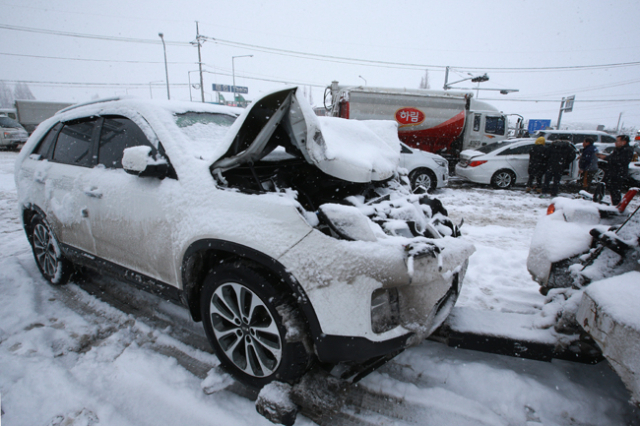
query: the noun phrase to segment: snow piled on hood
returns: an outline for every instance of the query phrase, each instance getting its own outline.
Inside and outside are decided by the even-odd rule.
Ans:
[[[393,175],[398,166],[400,158],[400,143],[397,134],[397,125],[390,121],[362,121],[348,120],[332,117],[317,117],[326,146],[324,152],[320,155],[317,147],[309,153],[317,161],[320,169],[332,175],[345,174],[337,169],[344,167],[350,167],[349,174],[355,182],[363,182],[385,180]]]

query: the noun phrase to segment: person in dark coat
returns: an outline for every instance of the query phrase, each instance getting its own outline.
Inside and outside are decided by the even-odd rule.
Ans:
[[[526,192],[529,192],[533,189],[537,189],[538,192],[542,192],[543,180],[542,180],[547,168],[547,153],[545,143],[546,142],[544,137],[540,137],[536,139],[535,144],[531,150],[529,155],[530,155],[528,170],[529,177],[527,183]]]
[[[583,142],[583,150],[580,157],[579,164],[580,173],[582,174],[582,185],[584,190],[588,189],[589,185],[598,169],[598,158],[596,155],[598,151],[594,145],[594,141],[587,137]]]
[[[571,142],[563,140],[556,140],[547,147],[547,171],[545,175],[543,190],[543,195],[549,192],[551,182],[553,179],[553,184],[551,187],[551,196],[557,196],[561,177],[563,172],[575,158],[575,148]]]
[[[633,150],[629,144],[629,137],[626,135],[620,135],[616,137],[615,148],[611,154],[607,156],[603,154],[597,154],[599,158],[606,160],[608,164],[607,172],[605,177],[607,189],[609,191],[612,205],[618,205],[621,200],[621,193],[625,186],[628,175],[628,167],[633,157]]]

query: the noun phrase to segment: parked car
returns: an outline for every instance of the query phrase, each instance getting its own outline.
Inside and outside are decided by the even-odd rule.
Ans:
[[[400,145],[401,152],[400,159],[400,166],[407,169],[411,187],[414,189],[421,186],[430,191],[446,186],[449,178],[449,174],[448,163],[446,159],[439,155],[420,150],[413,149],[402,143]]]
[[[460,153],[460,160],[456,166],[456,175],[468,181],[483,184],[489,184],[499,189],[507,189],[516,184],[525,184],[528,179],[529,154],[536,140],[528,137],[527,139],[512,139],[491,144],[472,150],[466,150]],[[563,174],[562,179],[578,179],[578,161],[574,160],[569,168]]]
[[[240,381],[258,388],[273,380],[295,382],[315,363],[330,369],[340,363],[345,378],[366,374],[410,345],[419,343],[444,321],[458,297],[473,245],[455,237],[461,235],[440,202],[426,194],[416,195],[398,179],[399,143],[395,122],[363,122],[316,116],[294,87],[265,95],[239,115],[239,109],[196,103],[164,102],[127,99],[101,101],[67,108],[41,124],[28,141],[17,160],[15,176],[24,227],[42,276],[55,285],[69,280],[76,264],[108,274],[185,306],[195,321],[201,321],[221,364]]]
[[[0,148],[9,149],[16,149],[26,142],[29,136],[25,129],[15,120],[5,115],[0,115]]]

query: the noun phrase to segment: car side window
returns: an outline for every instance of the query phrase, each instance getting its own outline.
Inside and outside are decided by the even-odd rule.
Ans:
[[[91,118],[65,123],[58,135],[53,154],[53,161],[68,164],[89,167],[93,165],[93,145],[92,140],[93,132],[96,126],[97,118]]]
[[[103,165],[108,168],[122,168],[122,163],[123,151],[127,148],[136,146],[145,145],[152,147],[153,152],[157,151],[152,146],[143,132],[134,122],[127,118],[116,116],[108,116],[104,118],[100,134],[98,154],[98,163]]]
[[[516,155],[529,154],[533,146],[532,144],[527,144],[529,145],[518,146],[520,147],[514,147],[507,149],[503,151],[496,155]]]
[[[406,154],[412,154],[412,151],[405,146],[401,144],[401,153]]]
[[[616,139],[616,138],[613,137],[608,135],[601,135],[601,141],[604,143],[615,143]],[[595,140],[597,140],[596,138]]]
[[[58,123],[52,128],[49,131],[39,143],[34,150],[32,154],[38,154],[40,157],[40,159],[51,159],[52,152],[52,148],[59,131],[63,125],[62,123]]]

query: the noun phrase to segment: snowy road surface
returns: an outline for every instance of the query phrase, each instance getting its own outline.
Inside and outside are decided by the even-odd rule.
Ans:
[[[98,278],[87,283],[56,288],[46,284],[39,274],[19,220],[12,170],[17,153],[0,152],[0,390],[4,425],[80,426],[99,425],[266,425],[271,423],[256,413],[253,402],[225,389],[230,379],[221,373],[198,325],[190,325],[186,311],[148,295],[131,292],[122,285]],[[432,425],[639,425],[638,412],[628,404],[629,394],[605,361],[593,366],[557,360],[548,363],[451,348],[429,341],[410,349],[348,391],[346,405],[335,419],[319,419],[321,424]],[[548,202],[519,191],[498,191],[465,185],[441,190],[437,194],[457,222],[464,217],[463,237],[477,245],[452,321],[494,318],[492,327],[518,333],[517,327],[505,326],[510,315],[531,316],[531,325],[544,319],[539,315],[545,300],[526,270],[526,255],[537,217],[545,211]],[[553,338],[552,332],[542,327],[529,331],[544,334],[540,339]],[[314,424],[310,419],[298,415],[297,426]],[[123,296],[135,306],[120,304],[115,296]]]

